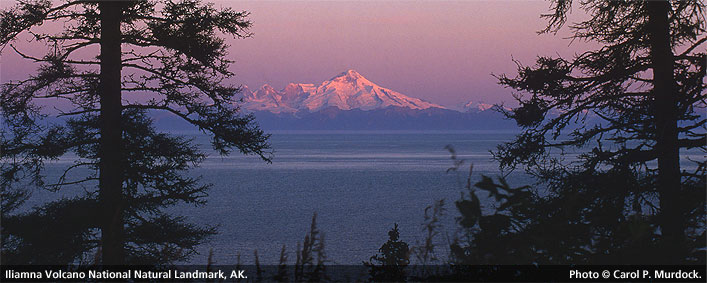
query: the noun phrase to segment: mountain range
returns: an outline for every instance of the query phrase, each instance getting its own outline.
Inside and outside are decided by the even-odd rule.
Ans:
[[[306,83],[290,83],[279,91],[267,84],[253,91],[246,86],[242,87],[240,104],[242,108],[255,114],[258,123],[265,129],[289,130],[431,130],[515,129],[515,123],[504,119],[502,114],[490,109],[492,105],[483,103],[469,102],[452,109],[417,98],[411,97],[396,91],[377,85],[354,70],[348,70],[318,84]]]
[[[445,108],[445,107],[416,98],[409,97],[403,94],[380,86],[370,81],[354,70],[348,70],[318,85],[299,83],[290,83],[283,89],[279,91],[267,84],[252,92],[247,86],[242,87],[243,108],[253,111],[268,111],[274,113],[292,113],[300,111],[316,112],[330,107],[334,107],[343,110],[350,110],[357,109],[366,111],[391,107],[397,107],[413,109]]]
[[[268,111],[274,113],[294,113],[300,111],[316,112],[332,106],[342,110],[350,110],[357,109],[365,111],[381,109],[388,107],[396,107],[420,110],[434,108],[445,109],[449,108],[420,99],[407,96],[401,93],[380,86],[370,81],[354,70],[348,70],[318,85],[310,83],[291,83],[281,90],[277,90],[267,84],[254,91],[247,86],[242,87],[241,95],[243,108],[252,111]],[[481,102],[470,101],[452,109],[462,112],[479,112],[491,109],[494,105]]]
[[[515,131],[519,130],[515,122],[507,119],[503,114],[496,111],[494,105],[472,101],[448,108],[434,103],[411,97],[373,83],[354,70],[349,70],[317,85],[310,83],[291,83],[279,91],[267,84],[254,91],[243,85],[237,104],[246,111],[255,114],[256,122],[266,130],[490,130]],[[159,128],[170,130],[189,130],[194,128],[179,118],[168,113],[152,113],[152,117]],[[583,124],[601,123],[600,119],[589,113]],[[555,117],[561,113],[556,110],[549,112],[550,117]]]
[[[238,103],[242,109],[254,114],[259,125],[266,130],[503,130],[516,129],[515,122],[504,119],[503,115],[491,109],[493,105],[474,102],[469,102],[452,109],[398,92],[375,84],[354,70],[347,70],[319,84],[305,83],[290,83],[281,90],[277,90],[266,84],[256,90],[252,90],[246,86],[242,86]],[[163,116],[155,118],[157,123],[166,128],[178,129],[189,126],[171,123],[173,119]]]

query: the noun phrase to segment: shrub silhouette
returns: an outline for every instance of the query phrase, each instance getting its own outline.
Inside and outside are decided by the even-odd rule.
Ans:
[[[406,268],[410,262],[409,256],[411,251],[407,243],[404,242],[399,239],[400,233],[398,229],[398,224],[396,223],[392,229],[388,232],[389,238],[387,242],[382,245],[378,254],[371,257],[369,262],[364,262],[364,265],[369,268],[370,279],[373,281],[406,281]]]

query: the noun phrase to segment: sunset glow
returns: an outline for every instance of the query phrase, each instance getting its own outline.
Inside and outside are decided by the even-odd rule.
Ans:
[[[492,103],[513,103],[510,91],[498,85],[492,74],[513,73],[516,67],[512,58],[530,65],[538,55],[560,55],[569,56],[586,49],[587,43],[567,41],[568,31],[558,36],[536,34],[547,23],[538,16],[547,12],[549,3],[544,1],[472,1],[458,2],[436,1],[395,2],[391,1],[324,2],[251,1],[216,1],[216,7],[229,7],[250,12],[253,37],[246,39],[229,39],[229,58],[235,61],[231,68],[236,75],[231,82],[246,85],[253,89],[268,83],[279,91],[289,83],[320,83],[345,70],[353,69],[382,86],[413,97],[450,107],[455,107],[470,101]],[[2,67],[0,77],[2,81],[25,78],[38,67],[21,58],[9,47],[2,51]],[[37,55],[41,55],[46,47],[40,44],[20,40],[13,43],[18,46],[36,45]],[[13,1],[2,1],[3,8]]]

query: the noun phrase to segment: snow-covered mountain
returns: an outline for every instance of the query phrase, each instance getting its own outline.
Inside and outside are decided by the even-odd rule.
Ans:
[[[491,104],[489,104],[481,102],[470,101],[468,102],[462,106],[462,112],[478,112],[487,110],[492,108],[494,106]]]
[[[333,107],[343,110],[359,109],[364,111],[392,107],[398,107],[418,110],[432,108],[438,108],[445,109],[445,107],[416,98],[409,97],[403,94],[377,85],[364,77],[354,70],[348,70],[318,85],[310,84],[301,84],[290,83],[283,89],[278,91],[266,84],[256,91],[252,91],[247,87],[242,87],[243,108],[253,111],[268,111],[274,113],[291,113],[303,110],[310,112],[315,112],[326,108]]]
[[[495,104],[490,104],[482,102],[470,101],[468,102],[460,105],[455,109],[457,109],[461,112],[466,112],[475,113],[482,112],[486,111],[490,109],[494,109]],[[512,110],[511,108],[507,107],[504,106],[503,109],[508,111]]]

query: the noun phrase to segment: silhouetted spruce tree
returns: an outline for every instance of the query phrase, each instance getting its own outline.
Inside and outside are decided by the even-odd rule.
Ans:
[[[571,25],[574,39],[597,42],[600,48],[582,53],[571,59],[555,57],[539,57],[534,67],[518,64],[518,75],[514,78],[499,76],[500,84],[514,89],[520,106],[506,113],[524,129],[514,141],[501,145],[495,155],[504,169],[522,167],[542,181],[545,189],[534,191],[538,196],[529,222],[518,229],[536,241],[527,243],[535,254],[534,261],[544,263],[676,263],[705,260],[705,159],[694,160],[697,170],[681,170],[679,152],[688,149],[705,150],[705,75],[707,60],[705,53],[705,9],[703,1],[597,1],[576,1],[589,16],[588,20]],[[542,15],[551,21],[545,32],[555,32],[563,26],[573,0],[553,0],[552,14]],[[566,155],[564,149],[580,152],[576,160]]]
[[[401,282],[406,281],[407,277],[405,269],[410,262],[410,249],[407,243],[399,239],[400,233],[396,222],[392,230],[388,232],[389,238],[387,242],[383,244],[379,250],[379,253],[371,257],[369,262],[364,262],[364,265],[369,268],[370,280],[376,282]]]
[[[180,117],[210,136],[213,148],[221,154],[228,154],[235,149],[245,154],[255,154],[269,161],[267,136],[255,125],[253,116],[240,114],[233,100],[239,89],[224,82],[232,76],[226,56],[227,46],[218,33],[239,38],[249,36],[247,13],[215,8],[198,0],[160,1],[63,1],[31,0],[21,2],[0,13],[0,41],[5,52],[16,52],[23,57],[40,65],[36,74],[24,80],[4,83],[0,94],[3,123],[0,149],[2,182],[2,263],[78,263],[91,251],[100,250],[102,264],[143,263],[147,264],[166,263],[184,259],[214,230],[186,223],[183,218],[164,214],[162,208],[180,203],[201,204],[209,186],[200,184],[198,178],[186,177],[184,172],[205,158],[189,140],[156,132],[147,114],[162,111]],[[86,193],[74,198],[57,200],[27,213],[13,213],[32,188],[59,190],[66,187],[82,187]],[[71,151],[77,158],[58,180],[45,180],[44,162],[62,157]],[[38,44],[46,44],[50,52],[39,56],[11,44],[21,34],[29,35]],[[42,100],[64,101],[70,107],[59,106],[59,119],[43,120],[51,111],[42,111]],[[48,26],[63,28],[55,33]]]

